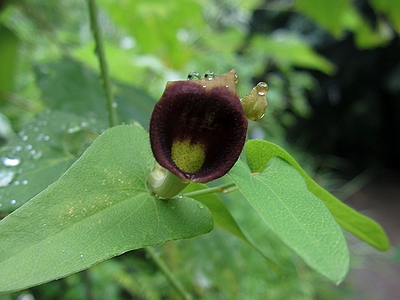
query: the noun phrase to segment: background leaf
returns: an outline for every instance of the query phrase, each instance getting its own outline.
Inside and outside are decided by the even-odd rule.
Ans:
[[[193,237],[210,231],[213,226],[211,213],[204,206],[189,198],[175,198],[168,201],[155,199],[147,190],[145,181],[154,163],[149,146],[147,132],[136,126],[117,126],[107,131],[96,140],[73,166],[56,182],[23,206],[0,222],[0,291],[4,292],[16,290],[59,278],[86,268],[98,262],[133,249],[160,244],[170,240]]]
[[[20,131],[18,135],[11,138],[7,145],[0,149],[0,212],[8,212],[13,211],[59,178],[67,169],[84,151],[95,139],[105,127],[105,123],[92,118],[86,118],[69,113],[47,111],[36,117],[32,122],[25,125]]]
[[[263,172],[271,158],[275,157],[279,157],[283,159],[291,165],[301,174],[307,185],[308,190],[323,201],[341,227],[358,237],[362,240],[376,248],[383,251],[387,250],[390,246],[387,236],[381,226],[373,220],[359,213],[343,203],[312,180],[294,159],[294,158],[283,149],[276,145],[266,141],[256,140],[252,140],[246,143],[246,152],[248,164],[252,172]]]
[[[17,36],[7,27],[0,23],[0,64],[1,68],[0,77],[0,105],[6,97],[5,92],[12,92],[14,84],[14,76],[16,72],[17,61],[18,55],[18,46],[20,42]]]
[[[263,173],[253,176],[247,166],[239,160],[229,174],[245,198],[258,213],[259,217],[264,221],[264,225],[269,228],[287,245],[292,249],[311,267],[331,280],[337,283],[341,282],[347,273],[349,266],[349,255],[346,242],[340,228],[322,202],[308,191],[304,181],[300,174],[286,162],[279,158],[271,158]]]
[[[70,58],[65,58],[60,61],[38,64],[35,68],[36,79],[42,95],[43,99],[48,107],[53,110],[62,110],[68,112],[76,113],[82,116],[97,117],[106,122],[107,118],[106,101],[99,75],[95,74],[90,68]],[[115,81],[113,82],[115,103],[117,107],[119,122],[130,122],[135,121],[139,122],[142,126],[147,127],[150,116],[156,100],[140,89]]]

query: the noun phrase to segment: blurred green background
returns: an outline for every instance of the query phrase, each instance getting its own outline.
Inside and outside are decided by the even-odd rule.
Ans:
[[[271,234],[264,245],[279,262],[286,275],[283,279],[269,268],[261,256],[242,242],[218,229],[209,234],[194,239],[170,243],[158,248],[159,253],[197,299],[400,299],[400,288],[395,284],[400,275],[399,235],[397,231],[399,224],[400,118],[400,2],[389,0],[328,1],[308,0],[287,1],[237,0],[147,0],[98,0],[100,20],[107,58],[121,122],[139,122],[145,129],[154,104],[161,95],[168,80],[184,79],[190,71],[223,73],[233,68],[239,73],[238,91],[242,98],[259,81],[267,82],[270,89],[268,95],[269,107],[262,121],[250,123],[249,137],[269,140],[289,149],[315,179],[348,203],[376,219],[385,227],[394,246],[390,252],[383,254],[349,237],[352,260],[352,269],[348,278],[337,288],[310,269]],[[48,107],[87,116],[87,102],[94,107],[91,117],[102,118],[106,110],[98,100],[103,97],[86,1],[14,0],[0,0],[0,145],[5,144],[19,129]],[[177,299],[175,293],[155,266],[140,249],[102,263],[84,272],[19,293],[0,295],[1,299]],[[243,218],[239,202],[232,196],[225,200],[238,218]],[[75,106],[84,103],[78,112]]]

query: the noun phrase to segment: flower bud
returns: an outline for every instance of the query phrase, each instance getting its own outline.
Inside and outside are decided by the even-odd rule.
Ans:
[[[236,72],[233,70],[215,77],[212,72],[207,72],[207,77],[202,79],[168,82],[165,90],[161,98],[155,106],[150,122],[150,142],[153,153],[158,163],[185,182],[191,181],[203,183],[216,179],[226,174],[236,162],[244,146],[248,122],[236,90]]]
[[[264,82],[259,82],[252,90],[249,94],[246,95],[241,101],[243,108],[248,119],[255,121],[260,120],[264,115],[266,109],[268,105],[266,95],[268,92],[268,85]]]

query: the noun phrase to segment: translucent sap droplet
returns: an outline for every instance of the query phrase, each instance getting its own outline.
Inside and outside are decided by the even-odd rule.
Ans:
[[[2,160],[3,165],[7,167],[11,167],[18,166],[20,164],[21,160],[18,158],[16,158],[4,157]]]
[[[214,72],[211,71],[207,71],[204,76],[205,79],[212,80],[215,76]]]
[[[269,90],[267,83],[263,82],[259,82],[256,87],[258,95],[263,96],[267,94],[268,92],[268,88]]]
[[[0,170],[0,187],[4,187],[8,186],[8,185],[13,179],[16,173],[10,170]]]
[[[11,205],[15,205],[16,204],[16,200],[14,199],[13,198],[10,202]]]

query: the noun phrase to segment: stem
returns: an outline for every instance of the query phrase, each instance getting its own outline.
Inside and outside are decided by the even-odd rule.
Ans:
[[[216,187],[199,190],[183,194],[184,196],[189,197],[194,197],[196,196],[219,192],[220,193],[224,193],[224,194],[232,191],[237,189],[236,188],[235,183],[231,182],[231,183],[224,184]],[[232,187],[234,187],[234,189],[228,189]]]
[[[183,299],[187,300],[191,300],[192,298],[188,291],[186,291],[181,282],[176,278],[168,267],[162,259],[160,258],[152,247],[147,247],[145,249],[147,253],[158,267],[166,276],[168,280],[176,291]]]
[[[169,199],[175,196],[183,190],[189,183],[183,181],[175,175],[170,172],[166,169],[161,166],[157,163],[153,169],[150,173],[147,179],[147,183],[150,188],[153,192],[155,194],[162,199]]]
[[[106,97],[107,103],[107,108],[109,116],[109,123],[110,127],[116,126],[118,124],[117,117],[116,108],[113,99],[111,88],[111,83],[108,70],[108,66],[106,61],[105,54],[101,32],[97,16],[97,6],[95,0],[88,0],[90,19],[91,26],[95,41],[96,46],[95,50],[97,54],[98,59],[101,70],[101,76]]]

